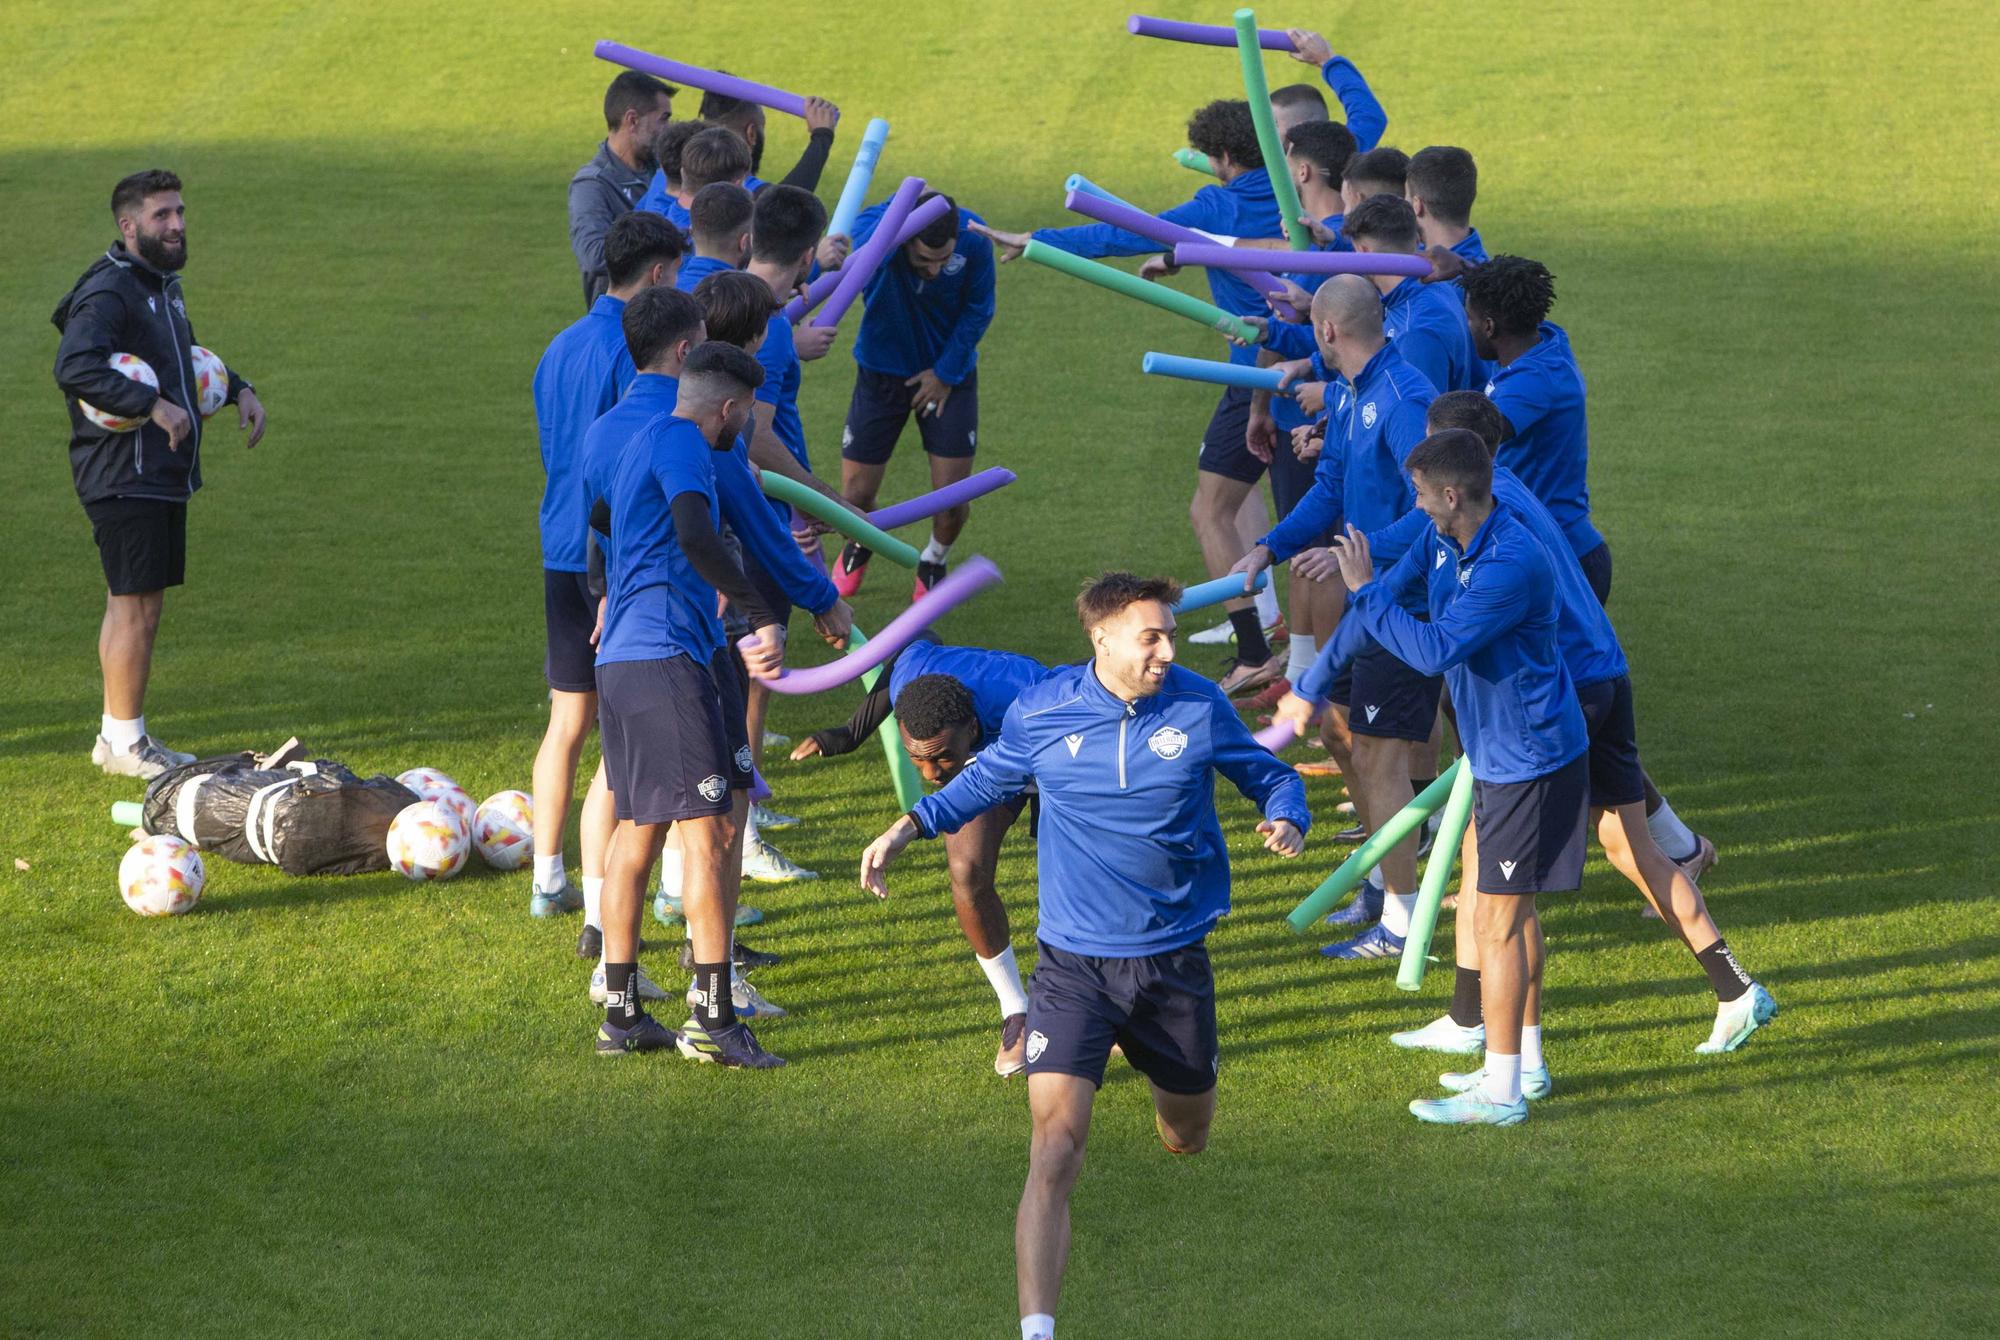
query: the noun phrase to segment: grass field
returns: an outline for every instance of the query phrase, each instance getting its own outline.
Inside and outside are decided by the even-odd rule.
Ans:
[[[827,199],[868,115],[895,122],[884,174],[923,173],[1002,227],[1056,223],[1069,171],[1162,206],[1196,184],[1167,158],[1190,108],[1235,86],[1229,54],[1128,39],[1121,8],[1040,3],[903,14],[853,2],[684,7],[652,19],[614,5],[179,5],[169,16],[19,0],[0,13],[0,194],[12,240],[0,279],[0,530],[10,541],[0,631],[0,1334],[1013,1334],[1012,1216],[1027,1152],[1024,1089],[990,1074],[995,1009],[951,920],[939,854],[914,853],[886,905],[853,887],[854,858],[892,814],[878,754],[772,770],[784,807],[808,818],[782,845],[826,880],[753,896],[771,915],[755,942],[787,954],[759,983],[796,1015],[763,1034],[793,1065],[767,1077],[594,1057],[575,924],[530,921],[524,879],[479,869],[437,888],[386,876],[301,882],[215,860],[198,914],[158,925],[119,906],[108,803],[138,791],[90,769],[101,577],[68,477],[47,312],[111,234],[103,203],[124,171],[167,163],[189,182],[189,301],[203,339],[258,381],[273,427],[254,455],[217,419],[193,516],[189,586],[170,597],[149,707],[159,735],[200,752],[303,739],[363,770],[439,765],[477,794],[526,783],[543,711],[531,366],[579,305],[562,186],[598,141],[604,36],[836,98],[847,112]],[[1138,1078],[1123,1071],[1102,1092],[1062,1314],[1065,1336],[1414,1334],[1467,1325],[1531,1335],[1992,1333],[2000,1307],[2000,1128],[1993,1115],[2000,1014],[1992,684],[2000,605],[1994,332],[2000,328],[1995,17],[1983,4],[1557,4],[1519,15],[1346,6],[1265,15],[1324,27],[1373,79],[1400,147],[1460,142],[1479,156],[1487,244],[1547,261],[1592,388],[1593,500],[1618,556],[1613,612],[1634,663],[1647,761],[1684,816],[1721,846],[1710,906],[1785,1013],[1740,1054],[1697,1062],[1712,1003],[1695,968],[1602,862],[1548,910],[1551,1099],[1514,1132],[1420,1130],[1403,1112],[1441,1066],[1391,1050],[1384,1034],[1435,1014],[1447,977],[1406,998],[1380,966],[1326,964],[1280,915],[1343,851],[1320,839],[1298,866],[1259,853],[1232,794],[1237,912],[1213,935],[1227,1073],[1211,1152],[1179,1161],[1158,1150]],[[1200,331],[1023,265],[1008,267],[984,359],[983,461],[1015,467],[1022,482],[976,513],[960,552],[992,555],[1010,580],[947,624],[948,637],[1056,658],[1083,654],[1064,604],[1079,578],[1112,564],[1197,575],[1184,509],[1205,395],[1138,377],[1142,349],[1210,354]],[[807,375],[806,424],[829,470],[850,381],[842,351]],[[1017,839],[1003,883],[1024,952],[1032,930],[1033,854]],[[778,706],[788,733],[847,714],[849,696]],[[900,584],[877,577],[858,604],[870,628],[893,613]],[[886,496],[917,492],[920,461],[907,441]],[[719,1216],[727,1252],[705,1260],[692,1230]],[[800,138],[781,124],[770,156],[782,171]]]

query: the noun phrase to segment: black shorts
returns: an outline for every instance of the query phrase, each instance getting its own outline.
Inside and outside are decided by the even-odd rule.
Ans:
[[[546,641],[545,678],[551,689],[575,694],[596,691],[595,657],[597,648],[589,641],[596,622],[596,601],[591,597],[586,573],[544,569]]]
[[[1263,476],[1268,466],[1249,452],[1246,437],[1252,391],[1241,387],[1225,387],[1202,437],[1198,461],[1198,470],[1246,483],[1254,483]]]
[[[1269,469],[1272,498],[1275,515],[1280,522],[1288,515],[1311,488],[1315,477],[1317,460],[1301,461],[1291,448],[1288,431],[1280,428]],[[1330,539],[1313,537],[1314,548],[1329,543]]]
[[[1475,780],[1473,807],[1478,856],[1477,889],[1481,894],[1525,894],[1576,890],[1580,885],[1585,856],[1589,764],[1587,751],[1553,772],[1524,782],[1492,783]]]
[[[1423,675],[1371,640],[1369,645],[1333,683],[1329,698],[1347,708],[1350,733],[1426,743],[1431,737],[1443,683],[1442,677]]]
[[[746,576],[779,626],[788,626],[794,606],[782,584],[765,568],[748,547],[744,546],[741,552],[741,565]]]
[[[1201,1094],[1214,1088],[1219,1061],[1213,979],[1204,943],[1134,959],[1077,955],[1042,942],[1030,989],[1026,1047],[1027,1073],[1052,1072],[1084,1077],[1100,1087],[1112,1044],[1120,1044],[1128,1061],[1161,1089],[1178,1094]]]
[[[1633,696],[1629,676],[1623,676],[1577,688],[1577,694],[1588,732],[1589,804],[1591,808],[1607,809],[1643,801],[1645,794],[1645,776],[1637,748]]]
[[[706,667],[686,655],[643,661],[615,662],[598,667],[600,737],[606,774],[618,819],[647,824],[713,816],[731,810],[730,790],[750,790],[753,775],[740,690],[722,651]]]
[[[888,462],[913,408],[914,389],[903,378],[858,367],[842,440],[842,459],[877,466]],[[924,450],[931,455],[968,459],[975,454],[978,419],[977,371],[952,388],[939,414],[918,413],[916,420]]]
[[[1607,542],[1603,543],[1577,559],[1591,589],[1602,605],[1607,605],[1612,582],[1612,556]]]
[[[109,590],[112,595],[144,594],[183,584],[185,577],[187,503],[147,498],[115,497],[84,504]]]

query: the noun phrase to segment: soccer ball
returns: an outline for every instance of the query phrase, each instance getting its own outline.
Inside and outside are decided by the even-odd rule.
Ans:
[[[222,360],[207,348],[196,345],[189,348],[195,379],[195,390],[199,414],[205,419],[219,411],[226,402],[228,391],[228,371]]]
[[[387,838],[387,854],[393,867],[412,881],[424,881],[450,878],[461,870],[466,863],[471,843],[469,829],[456,813],[436,801],[424,800],[404,808],[391,823]]]
[[[157,390],[159,386],[158,378],[153,368],[138,356],[127,353],[116,353],[107,360],[109,367],[130,379]],[[107,413],[87,403],[79,402],[79,408],[86,418],[98,426],[110,432],[127,432],[137,428],[146,421],[147,416],[123,417]]]
[[[476,807],[462,787],[447,774],[434,768],[420,767],[405,771],[396,778],[399,783],[418,795],[419,799],[437,802],[454,813],[469,833],[474,822]]]
[[[533,799],[526,792],[511,789],[501,791],[487,798],[477,809],[472,826],[473,840],[482,858],[495,869],[514,870],[525,864],[532,852]]]
[[[120,892],[127,906],[138,915],[151,917],[180,915],[192,909],[199,902],[205,883],[205,868],[199,852],[193,845],[174,835],[148,835],[128,849],[121,861],[119,871]]]

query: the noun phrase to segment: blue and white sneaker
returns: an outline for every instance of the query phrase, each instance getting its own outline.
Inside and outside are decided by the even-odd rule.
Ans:
[[[539,918],[553,917],[582,909],[584,903],[582,890],[565,879],[563,886],[558,890],[546,892],[537,889],[532,892],[530,910],[532,916]]]
[[[1735,1001],[1719,1005],[1715,1024],[1709,1039],[1695,1048],[1697,1054],[1720,1054],[1734,1051],[1758,1029],[1776,1017],[1778,1010],[1777,1002],[1761,984],[1753,984],[1750,990]]]
[[[645,1002],[665,1001],[668,997],[667,993],[649,978],[642,967],[635,969],[633,988],[640,1001]],[[590,980],[589,997],[593,1004],[601,1007],[606,1004],[608,997],[607,972],[605,964],[599,961]]]
[[[677,1047],[681,1042],[680,1036],[651,1016],[641,1013],[632,1027],[624,1028],[601,1022],[595,1045],[597,1055],[622,1055],[627,1053],[657,1051]]]
[[[1342,927],[1363,927],[1379,921],[1386,896],[1384,888],[1364,882],[1350,903],[1324,918],[1327,925]]]
[[[683,1057],[733,1068],[765,1069],[782,1067],[787,1062],[762,1048],[746,1024],[740,1020],[711,1034],[697,1019],[691,1018],[684,1026],[678,1040],[678,1049]]]
[[[677,925],[684,920],[682,902],[678,896],[661,892],[656,895],[653,905],[653,914],[656,920],[666,925]],[[734,925],[739,928],[761,923],[765,916],[758,908],[740,904],[734,920]]]
[[[1409,1111],[1420,1121],[1432,1124],[1484,1124],[1498,1126],[1510,1126],[1524,1121],[1528,1115],[1528,1106],[1525,1097],[1510,1104],[1497,1103],[1485,1095],[1482,1090],[1475,1088],[1465,1093],[1442,1099],[1414,1100],[1409,1105]]]
[[[1394,1033],[1389,1040],[1400,1048],[1455,1054],[1480,1054],[1484,1051],[1485,1035],[1483,1023],[1469,1028],[1459,1025],[1448,1014],[1418,1029]]]
[[[1552,1078],[1548,1068],[1546,1064],[1536,1069],[1523,1071],[1521,1077],[1522,1093],[1524,1100],[1538,1100],[1548,1097],[1552,1090]],[[1442,1087],[1454,1093],[1469,1093],[1484,1081],[1485,1073],[1483,1068],[1468,1072],[1447,1072],[1439,1075],[1439,1082]]]
[[[1390,933],[1378,922],[1353,939],[1322,947],[1321,954],[1330,958],[1347,960],[1401,958],[1407,938]]]
[[[800,817],[775,811],[762,802],[756,802],[751,805],[750,820],[758,830],[780,830],[787,829],[800,825]],[[789,739],[785,739],[785,743],[789,744]]]
[[[762,996],[758,989],[737,973],[732,971],[731,978],[732,1006],[737,1016],[743,1019],[774,1019],[786,1017],[788,1012]],[[699,1009],[701,1002],[701,993],[692,981],[684,997],[690,1009]]]

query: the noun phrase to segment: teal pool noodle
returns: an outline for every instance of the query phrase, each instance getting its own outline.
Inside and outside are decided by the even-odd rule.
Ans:
[[[1239,365],[1222,361],[1191,358],[1156,352],[1148,352],[1142,356],[1142,373],[1288,395],[1292,393],[1280,387],[1283,375],[1277,368],[1263,368]]]

